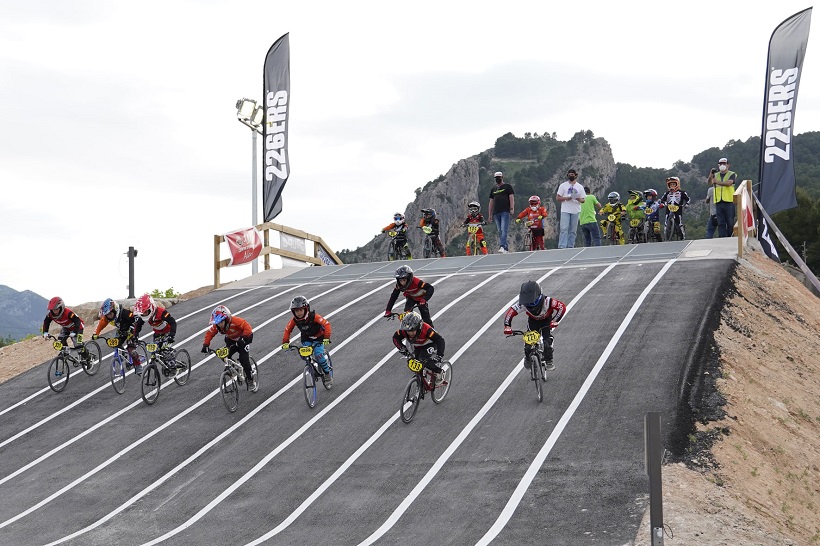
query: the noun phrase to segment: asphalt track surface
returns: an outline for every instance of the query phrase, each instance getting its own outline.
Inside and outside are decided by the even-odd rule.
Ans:
[[[189,350],[194,365],[187,385],[166,384],[153,407],[141,402],[138,382],[129,374],[123,396],[110,388],[107,358],[94,378],[75,372],[63,393],[52,393],[46,382],[47,362],[0,386],[0,545],[218,544],[397,544],[412,541],[429,544],[626,544],[633,540],[648,500],[648,479],[644,473],[643,420],[646,411],[660,411],[666,427],[675,421],[708,316],[719,311],[719,289],[734,262],[684,242],[412,261],[418,276],[437,285],[430,303],[436,329],[445,337],[454,372],[452,388],[440,406],[425,397],[413,422],[405,426],[398,418],[399,403],[410,373],[392,348],[391,336],[398,324],[382,319],[397,262],[309,268],[262,286],[217,291],[171,308],[178,321],[177,346]],[[522,339],[502,336],[502,318],[524,280],[539,279],[546,292],[571,306],[555,335],[555,371],[549,372],[542,404],[522,366]],[[260,367],[260,391],[241,392],[238,412],[227,413],[217,389],[222,363],[199,352],[211,309],[221,302],[255,326],[252,352]],[[333,324],[334,387],[320,392],[316,409],[304,402],[299,356],[278,351],[292,296],[302,294]],[[523,327],[526,320],[518,316],[513,326]]]

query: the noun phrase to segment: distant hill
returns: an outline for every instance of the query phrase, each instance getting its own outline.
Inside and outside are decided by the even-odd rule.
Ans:
[[[410,226],[418,226],[421,208],[434,207],[443,225],[443,239],[449,256],[464,255],[465,231],[460,225],[465,216],[467,202],[478,200],[485,215],[494,171],[502,171],[516,192],[515,209],[521,211],[529,195],[539,195],[549,213],[545,227],[547,248],[555,248],[559,217],[555,194],[568,168],[575,168],[583,185],[588,187],[604,203],[609,192],[618,191],[623,202],[628,198],[628,190],[654,188],[661,194],[666,190],[665,179],[670,176],[677,176],[693,201],[686,215],[687,239],[704,238],[708,209],[704,202],[708,186],[705,182],[710,168],[715,166],[720,156],[729,158],[731,169],[739,174],[739,180],[750,179],[757,182],[760,151],[760,137],[751,137],[745,141],[731,140],[721,148],[713,147],[697,154],[687,161],[680,159],[667,168],[637,167],[615,161],[609,143],[589,131],[580,131],[567,141],[557,140],[554,133],[525,133],[522,138],[509,133],[498,138],[493,148],[456,162],[447,173],[416,189],[416,199],[405,207],[404,213]],[[820,132],[806,132],[794,138],[795,173],[797,181],[798,208],[776,214],[773,219],[795,248],[805,252],[806,262],[813,271],[820,273]],[[344,263],[383,261],[387,259],[388,237],[380,235],[358,249],[344,249],[337,253]],[[509,237],[512,251],[523,249],[523,228],[514,224],[510,228]],[[409,238],[414,258],[421,255],[422,236],[418,230],[412,229]],[[491,253],[498,249],[498,236],[494,225],[484,230]],[[781,250],[780,254],[784,260],[789,257]]]
[[[28,290],[20,292],[4,285],[0,285],[0,338],[10,338],[16,340],[20,340],[31,334],[39,333],[45,316],[48,300],[37,294]]]

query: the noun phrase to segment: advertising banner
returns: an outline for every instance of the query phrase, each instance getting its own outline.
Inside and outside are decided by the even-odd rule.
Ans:
[[[227,242],[231,256],[229,266],[240,265],[250,263],[260,255],[262,248],[262,237],[258,230],[254,227],[247,228],[224,234],[225,241]]]

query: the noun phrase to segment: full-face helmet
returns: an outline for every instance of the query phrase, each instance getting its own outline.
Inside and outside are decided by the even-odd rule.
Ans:
[[[609,204],[615,205],[619,203],[620,201],[620,196],[618,192],[610,192],[608,195],[608,200]]]
[[[303,296],[297,296],[291,301],[290,308],[291,312],[293,313],[294,317],[300,320],[304,319],[310,311],[310,305],[308,300]],[[299,311],[299,314],[296,312]]]
[[[666,179],[666,183],[667,187],[670,191],[678,191],[680,187],[680,181],[679,177],[670,177]]]
[[[532,210],[535,210],[540,206],[541,202],[540,197],[534,195],[529,198],[529,204]]]
[[[221,332],[225,332],[230,324],[231,317],[231,313],[227,307],[223,305],[219,305],[211,312],[210,325],[214,325]]]
[[[146,322],[152,321],[156,312],[157,306],[152,297],[148,294],[143,294],[135,303],[133,309],[134,315]]]
[[[480,212],[480,205],[481,204],[476,201],[471,201],[468,205],[468,209],[470,216],[474,217],[477,216]]]
[[[99,311],[99,316],[101,319],[104,315],[109,320],[115,319],[119,309],[117,302],[111,298],[107,298],[103,303]]]
[[[422,318],[419,313],[414,311],[406,314],[402,320],[401,325],[401,329],[406,331],[411,330],[418,332],[421,328],[423,322]]]
[[[412,280],[414,276],[414,272],[410,267],[406,265],[402,265],[397,269],[395,273],[395,277],[399,286],[404,287],[408,286]]]
[[[537,282],[533,281],[527,281],[521,285],[519,296],[519,303],[525,306],[529,311],[533,311],[539,308],[543,302],[544,298],[541,288]]]
[[[61,316],[65,308],[64,301],[59,297],[54,297],[49,301],[47,309],[51,316],[56,318]]]
[[[436,213],[435,209],[431,208],[427,208],[429,209],[422,209],[423,217],[427,220],[431,220],[435,218],[436,217]]]
[[[649,201],[653,201],[658,198],[658,194],[656,190],[651,188],[644,191],[644,196],[645,200]]]
[[[394,222],[397,226],[403,224],[405,220],[405,219],[404,215],[400,212],[396,212],[395,214],[394,212]]]

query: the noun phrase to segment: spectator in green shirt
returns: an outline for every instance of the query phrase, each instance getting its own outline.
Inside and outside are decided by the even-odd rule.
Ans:
[[[602,207],[595,196],[590,193],[590,189],[585,186],[584,189],[587,195],[586,200],[582,203],[579,218],[580,229],[584,236],[586,247],[593,246],[601,246],[601,237],[596,215],[596,207],[599,211]]]

